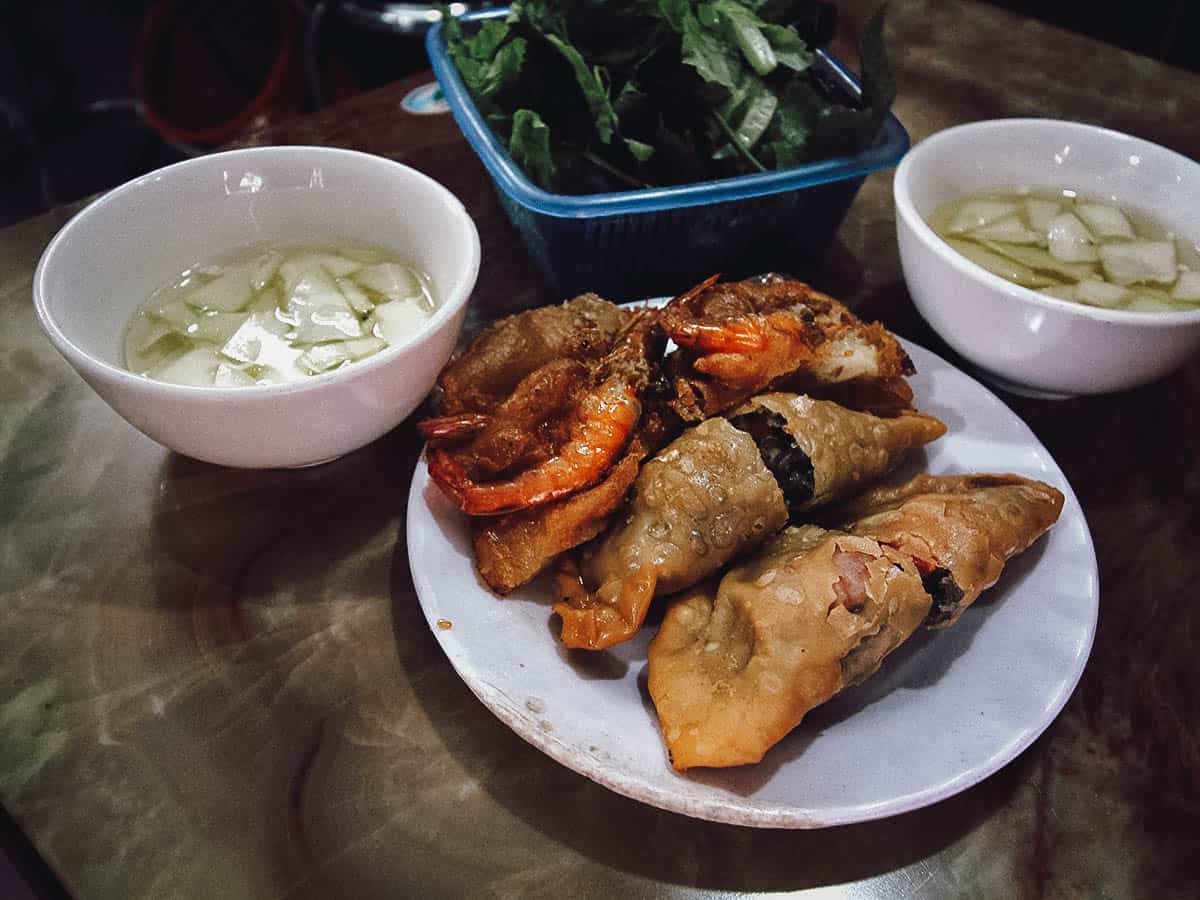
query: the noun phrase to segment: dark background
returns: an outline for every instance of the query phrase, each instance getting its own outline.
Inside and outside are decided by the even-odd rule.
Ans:
[[[276,93],[260,114],[275,117],[295,115],[426,67],[420,40],[363,24],[385,1],[323,2],[316,0],[184,0],[170,5],[178,10],[157,39],[146,39],[151,0],[110,0],[104,4],[79,0],[0,0],[0,187],[0,226],[18,221],[56,204],[73,201],[194,153],[206,146],[148,124],[136,101],[153,103],[173,125],[187,130],[228,121],[249,104],[267,81],[287,42],[291,60],[281,70]],[[1200,4],[1191,0],[1141,0],[1137,3],[1100,4],[1092,0],[991,0],[1000,5],[1182,67],[1200,70]],[[134,75],[140,65],[148,88],[138,93]],[[237,135],[234,128],[214,142],[219,144]]]

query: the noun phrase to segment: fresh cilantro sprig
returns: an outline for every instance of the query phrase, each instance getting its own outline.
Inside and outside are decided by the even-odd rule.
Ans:
[[[791,22],[811,33],[819,30],[821,4],[804,0],[514,0],[505,20],[488,19],[470,34],[442,8],[449,55],[481,112],[529,177],[548,190],[575,194],[684,183],[781,168],[860,151],[874,140],[896,94],[883,39],[884,7],[879,8],[861,37],[862,100],[837,95],[813,70],[813,49]]]

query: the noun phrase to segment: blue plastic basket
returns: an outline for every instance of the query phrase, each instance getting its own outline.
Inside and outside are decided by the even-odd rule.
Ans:
[[[503,207],[539,268],[563,297],[590,290],[615,300],[677,293],[715,271],[734,277],[772,270],[803,275],[815,269],[867,174],[895,166],[909,147],[909,136],[895,116],[889,114],[874,145],[862,153],[788,169],[680,186],[587,195],[569,195],[550,193],[532,182],[516,164],[480,114],[448,54],[440,22],[426,34],[426,51],[457,123],[490,174]],[[818,50],[818,63],[830,80],[856,99],[862,95],[858,80],[832,56]],[[465,25],[508,14],[507,7],[465,14],[460,20]]]

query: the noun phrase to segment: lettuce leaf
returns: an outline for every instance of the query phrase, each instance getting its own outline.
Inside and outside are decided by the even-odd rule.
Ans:
[[[602,71],[599,67],[590,68],[577,49],[556,35],[549,34],[545,36],[546,41],[560,53],[570,66],[589,110],[593,118],[596,132],[602,142],[609,143],[616,128],[616,117],[610,101],[607,89],[602,79]]]
[[[550,144],[550,129],[536,112],[528,109],[519,109],[514,113],[512,123],[512,132],[509,142],[509,152],[513,159],[519,164],[543,187],[549,189],[553,180],[555,169]]]
[[[571,194],[624,189],[641,185],[673,185],[783,167],[860,152],[874,140],[896,94],[884,41],[884,6],[878,8],[861,36],[862,94],[859,103],[842,95],[814,60],[813,43],[830,32],[832,5],[818,0],[513,0],[508,16],[464,28],[443,9],[449,55],[484,117],[522,168],[541,186]]]

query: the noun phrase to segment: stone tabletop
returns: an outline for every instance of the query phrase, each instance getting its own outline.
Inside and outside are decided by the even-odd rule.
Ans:
[[[73,210],[63,209],[0,232],[0,758],[0,800],[71,894],[80,898],[719,897],[810,889],[820,897],[1194,897],[1200,838],[1200,363],[1125,395],[1057,402],[1005,398],[1055,455],[1079,497],[1093,532],[1100,567],[1101,613],[1092,658],[1068,707],[1030,749],[985,782],[927,809],[877,822],[810,832],[755,830],[683,818],[624,798],[552,762],[493,718],[458,679],[426,626],[413,591],[404,544],[405,497],[420,445],[410,424],[336,463],[300,471],[234,471],[172,455],[128,427],[85,386],[37,330],[30,297],[31,273],[44,246]],[[957,122],[1011,115],[1063,117],[1109,125],[1200,158],[1200,78],[986,6],[952,0],[893,2],[888,33],[901,89],[895,111],[915,140]],[[484,254],[471,325],[515,308],[551,301],[450,117],[408,115],[399,100],[430,77],[422,75],[249,137],[255,143],[317,143],[379,152],[428,172],[459,195],[479,224]],[[818,284],[908,337],[954,359],[919,319],[904,289],[895,248],[890,172],[870,177],[838,234]],[[840,46],[848,51],[870,4],[845,2]]]

